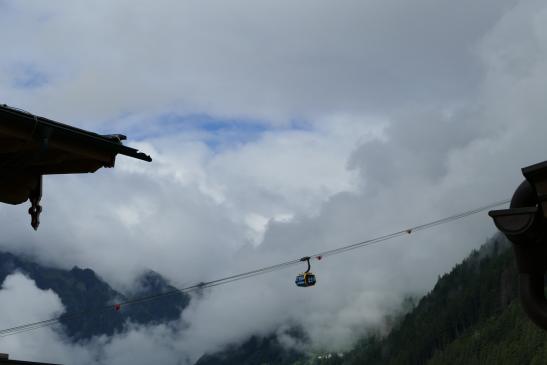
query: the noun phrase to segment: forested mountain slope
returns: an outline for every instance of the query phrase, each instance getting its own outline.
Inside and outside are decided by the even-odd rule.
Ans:
[[[292,364],[306,356],[293,350],[284,349],[277,339],[275,335],[265,337],[261,337],[253,336],[243,344],[238,346],[231,346],[224,350],[218,353],[210,355],[205,355],[199,359],[196,365],[207,365],[230,364],[247,365],[264,364],[273,365]]]
[[[433,289],[418,302],[414,309],[400,319],[387,335],[371,334],[359,341],[352,350],[340,356],[336,354],[323,355],[303,354],[292,362],[283,362],[280,352],[268,359],[265,355],[272,352],[272,346],[282,352],[271,338],[263,341],[252,340],[239,347],[232,346],[221,353],[204,357],[199,364],[213,364],[226,365],[235,364],[350,365],[365,364],[369,365],[390,364],[542,364],[547,363],[547,334],[530,322],[523,312],[518,301],[518,277],[510,244],[501,236],[496,236],[446,274],[440,277]]]
[[[433,289],[418,302],[412,310],[398,320],[387,335],[382,336],[373,332],[358,341],[352,350],[344,354],[313,354],[284,349],[274,335],[263,337],[253,336],[242,344],[230,346],[218,353],[205,355],[198,361],[198,365],[263,365],[289,365],[423,364],[544,364],[547,358],[547,334],[534,326],[522,312],[517,298],[518,290],[516,269],[511,248],[505,239],[498,236],[440,278]],[[22,272],[35,281],[39,288],[52,290],[57,293],[68,312],[100,307],[124,300],[127,296],[114,290],[91,270],[76,268],[65,270],[45,267],[29,260],[7,253],[0,253],[0,283],[12,272]],[[73,340],[87,339],[94,335],[105,334],[109,335],[122,330],[127,319],[137,323],[153,323],[178,319],[182,310],[187,306],[189,298],[182,294],[164,298],[160,306],[152,302],[123,308],[120,312],[113,310],[94,317],[62,322],[67,333]],[[130,297],[162,292],[171,288],[165,280],[157,274],[150,272],[140,278],[140,291],[126,295]],[[295,336],[305,336],[300,332],[295,329]]]
[[[406,315],[396,327],[384,338],[372,335],[360,341],[354,350],[344,356],[342,364],[423,364],[432,361],[442,361],[439,363],[468,363],[473,360],[475,355],[470,348],[457,347],[457,343],[470,336],[466,344],[477,343],[482,336],[476,330],[505,319],[509,312],[521,313],[517,298],[518,293],[517,274],[512,252],[506,240],[498,237],[482,247],[480,251],[475,251],[466,259],[455,267],[451,272],[440,277],[432,291],[422,298],[414,310]],[[494,348],[497,344],[508,340],[516,328],[496,332],[494,336],[488,338],[482,350],[488,352],[487,347]],[[520,313],[520,319],[515,319],[532,332],[536,329]],[[456,356],[456,347],[464,351]],[[483,353],[485,359],[492,355]]]
[[[60,319],[65,331],[74,340],[86,339],[96,335],[111,335],[122,330],[127,320],[140,324],[157,323],[178,319],[182,310],[188,305],[189,297],[185,294],[176,294],[163,298],[160,306],[153,302],[142,303],[138,305],[123,307],[118,311],[114,310],[114,303],[122,302],[129,297],[114,290],[92,270],[75,267],[70,270],[65,270],[47,267],[27,259],[8,253],[0,253],[0,283],[3,283],[6,277],[15,272],[21,272],[36,282],[37,287],[43,290],[51,289],[59,296],[67,313],[79,313],[89,310],[94,311],[93,315],[85,315],[68,320]],[[138,290],[130,294],[131,298],[155,294],[173,289],[159,274],[152,272],[147,272],[138,279]],[[95,314],[95,309],[112,305],[112,310],[106,310]]]

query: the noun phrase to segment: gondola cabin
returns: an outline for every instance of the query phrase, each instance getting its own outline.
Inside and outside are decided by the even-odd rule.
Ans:
[[[316,283],[316,278],[314,274],[310,272],[305,272],[298,275],[297,276],[295,280],[295,284],[300,287],[307,287],[314,286]]]

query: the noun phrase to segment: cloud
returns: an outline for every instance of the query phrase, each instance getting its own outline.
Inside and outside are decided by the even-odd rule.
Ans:
[[[46,327],[33,331],[1,338],[3,352],[8,353],[11,359],[69,364],[97,365],[102,364],[149,364],[153,363],[172,364],[191,364],[190,359],[186,353],[193,353],[182,348],[175,323],[144,327],[128,323],[126,331],[112,338],[101,336],[95,337],[90,340],[73,343],[63,335],[61,329],[57,327]],[[37,288],[35,282],[19,272],[6,277],[0,292],[0,297],[4,309],[0,315],[0,328],[7,328],[29,322],[42,320],[56,317],[63,313],[64,309],[58,296],[51,290],[44,291]]]
[[[59,9],[8,2],[10,16],[3,15],[1,26],[19,29],[20,40],[0,63],[0,82],[8,102],[97,130],[135,131],[141,140],[134,144],[155,157],[152,165],[119,157],[116,169],[87,176],[46,177],[43,223],[38,234],[29,231],[26,207],[0,206],[3,249],[35,254],[40,261],[60,266],[90,266],[115,285],[127,285],[137,272],[148,266],[180,284],[206,280],[280,262],[416,225],[509,197],[521,179],[519,168],[543,160],[547,153],[544,95],[547,91],[546,7],[541,1],[437,2],[423,0],[410,4],[403,1],[263,3],[250,2],[216,3],[206,9],[196,3],[159,3],[158,7],[97,3],[94,13],[74,1]],[[496,231],[486,214],[311,264],[318,277],[318,286],[308,290],[294,287],[293,279],[302,266],[217,288],[195,298],[177,326],[135,327],[122,336],[109,340],[108,358],[127,363],[127,346],[144,343],[148,332],[154,336],[143,348],[161,348],[153,356],[187,356],[189,360],[255,334],[266,334],[288,325],[302,325],[316,347],[346,348],[356,335],[381,324],[384,315],[396,309],[404,296],[428,291],[438,277]],[[21,91],[11,87],[14,76],[6,70],[26,58],[49,80],[42,88]],[[225,131],[235,121],[253,129],[252,137],[234,141]],[[27,18],[25,29],[15,27]]]
[[[0,212],[8,222],[1,241],[6,249],[33,255],[35,251],[47,263],[69,268],[75,265],[92,267],[110,282],[119,285],[128,284],[135,274],[146,268],[161,272],[179,283],[204,280],[230,268],[234,254],[244,246],[258,243],[264,233],[268,220],[283,221],[295,215],[315,214],[323,201],[336,192],[358,189],[356,174],[344,168],[347,156],[359,140],[375,138],[365,126],[353,130],[351,136],[335,127],[316,130],[276,130],[265,132],[256,140],[217,151],[198,140],[181,141],[180,133],[151,139],[138,147],[154,155],[154,162],[150,164],[119,157],[116,168],[84,176],[47,176],[44,180],[43,216],[39,234],[30,231],[24,206],[0,206]],[[330,174],[323,174],[326,167]]]
[[[162,1],[153,6],[124,1],[113,4],[107,1],[95,2],[92,12],[82,4],[66,1],[54,9],[45,4],[9,2],[2,18],[2,28],[17,29],[18,41],[14,43],[9,32],[2,32],[2,40],[12,51],[1,62],[0,69],[28,61],[40,65],[40,72],[48,75],[49,86],[33,92],[18,92],[3,84],[7,101],[32,110],[89,125],[128,114],[140,114],[174,110],[182,113],[205,112],[218,117],[227,116],[249,117],[283,124],[294,118],[312,119],[339,112],[358,114],[389,111],[395,106],[427,103],[433,105],[465,100],[473,94],[481,75],[481,63],[475,56],[476,43],[515,1],[459,2],[422,0],[411,3],[404,1],[342,1],[335,4],[327,1],[280,1],[264,3],[241,0],[229,3],[214,1],[206,7],[198,2]]]
[[[50,290],[44,291],[37,288],[34,281],[20,273],[16,273],[6,277],[0,291],[0,298],[3,308],[0,318],[0,327],[3,329],[29,322],[38,321],[55,317],[63,313],[64,309],[58,296]],[[90,358],[88,350],[83,347],[70,345],[68,340],[61,335],[58,328],[43,328],[35,331],[2,338],[2,351],[9,354],[10,358],[28,361],[73,363],[77,359],[84,360]]]
[[[541,161],[547,152],[543,140],[547,130],[545,105],[540,99],[544,93],[546,60],[544,42],[545,6],[538,2],[523,2],[506,13],[497,25],[476,44],[477,56],[483,61],[484,75],[477,86],[476,98],[456,107],[442,108],[423,105],[390,113],[382,137],[364,143],[351,154],[348,165],[360,173],[362,184],[359,192],[342,192],[331,195],[322,205],[319,214],[312,217],[298,216],[289,222],[270,222],[262,243],[253,254],[247,255],[247,262],[268,257],[268,263],[277,262],[383,234],[509,197],[522,178],[519,172],[520,167]],[[422,293],[430,289],[437,277],[486,240],[495,230],[489,218],[485,214],[426,232],[420,232],[385,244],[314,263],[319,285],[314,289],[303,291],[289,285],[295,271],[257,279],[252,287],[235,287],[220,294],[203,299],[204,304],[196,304],[195,329],[199,333],[200,317],[214,311],[214,303],[225,303],[217,321],[250,333],[240,322],[241,304],[237,304],[237,298],[245,298],[248,308],[262,308],[260,317],[248,311],[247,321],[259,320],[256,331],[269,326],[263,322],[270,318],[287,318],[304,326],[315,343],[341,347],[357,333],[380,323],[383,316],[398,305],[404,294]],[[273,298],[261,291],[264,286],[277,295]],[[352,328],[351,323],[360,323],[364,327]],[[523,50],[521,44],[531,46]]]

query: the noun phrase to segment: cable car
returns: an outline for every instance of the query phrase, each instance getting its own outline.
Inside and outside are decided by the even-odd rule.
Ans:
[[[311,269],[309,259],[310,261],[310,257],[305,257],[299,260],[302,261],[306,261],[308,265],[308,269],[305,272],[298,274],[295,280],[295,284],[300,287],[307,287],[314,286],[316,283],[316,279],[315,275],[309,270]]]
[[[305,272],[300,274],[296,276],[295,284],[300,287],[305,287],[314,286],[316,283],[316,279],[314,274],[310,272]]]

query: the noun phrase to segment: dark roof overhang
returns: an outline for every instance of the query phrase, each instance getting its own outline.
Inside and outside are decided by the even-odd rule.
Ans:
[[[0,202],[12,204],[19,204],[30,199],[33,206],[38,205],[41,195],[41,183],[43,175],[57,174],[92,173],[103,167],[114,167],[116,156],[119,154],[149,162],[152,161],[151,157],[133,148],[123,145],[121,141],[127,139],[123,134],[101,135],[42,117],[5,105],[0,105]]]

